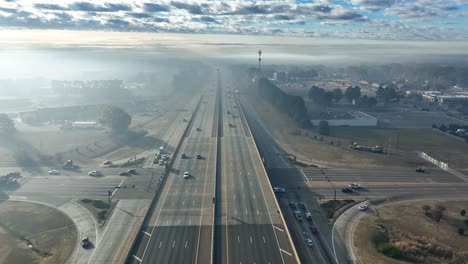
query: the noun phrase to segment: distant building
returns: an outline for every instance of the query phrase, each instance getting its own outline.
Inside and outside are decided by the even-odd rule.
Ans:
[[[438,91],[426,91],[422,93],[423,99],[430,102],[436,102],[440,104],[450,105],[462,103],[468,103],[468,95],[463,95],[459,94],[453,95],[445,95]]]
[[[273,77],[272,79],[279,82],[287,82],[288,80],[288,72],[275,72],[273,73]]]
[[[312,117],[310,121],[314,126],[318,126],[320,122],[324,120],[328,122],[329,126],[360,126],[373,127],[377,126],[377,118],[365,113],[358,111],[353,112],[339,113],[330,112],[326,113],[320,113]]]

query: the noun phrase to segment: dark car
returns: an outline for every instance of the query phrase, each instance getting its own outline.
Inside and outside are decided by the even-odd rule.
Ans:
[[[304,203],[300,202],[299,201],[298,205],[300,208],[305,210],[306,208]]]
[[[313,225],[312,224],[309,228],[312,233],[312,234],[317,235],[318,235],[319,231],[318,231],[317,227],[316,227]]]
[[[424,173],[426,171],[422,168],[418,168],[417,167],[416,172],[420,173]]]
[[[186,159],[187,157],[185,153],[182,153],[181,156],[182,159]]]
[[[124,172],[120,172],[119,175],[122,176],[127,176],[130,174],[126,171],[122,171]]]
[[[126,171],[128,174],[136,174],[136,170],[134,169],[130,169]]]
[[[292,208],[296,208],[297,207],[296,203],[292,202],[289,202],[289,206]]]
[[[199,154],[197,154],[196,158],[197,156],[197,159],[202,159],[203,157]]]
[[[202,131],[201,128],[196,128],[196,131]]]
[[[87,248],[90,244],[89,238],[87,237],[83,237],[81,241],[81,244],[83,248]]]
[[[354,191],[352,189],[348,187],[345,187],[340,190],[344,193],[351,193]]]

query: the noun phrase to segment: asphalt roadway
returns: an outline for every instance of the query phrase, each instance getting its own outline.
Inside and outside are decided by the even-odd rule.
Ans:
[[[130,263],[210,263],[212,255],[213,205],[213,200],[215,188],[216,138],[212,136],[213,117],[215,101],[215,96],[205,96],[196,115],[192,126],[187,137],[185,137],[178,155],[175,159],[173,168],[167,179],[150,219],[150,225],[143,230],[144,235],[139,241]],[[184,179],[183,175],[185,171],[190,173],[190,179]],[[184,159],[180,158],[182,153],[188,156]],[[201,155],[203,159],[197,159],[197,154]]]
[[[277,196],[287,223],[289,227],[301,261],[305,263],[347,263],[351,261],[347,248],[348,237],[337,234],[333,235],[333,224],[324,217],[316,201],[323,199],[333,199],[336,190],[336,199],[373,200],[396,201],[410,199],[465,199],[468,194],[468,183],[440,169],[431,167],[427,168],[425,173],[418,173],[413,169],[392,167],[386,168],[324,168],[323,172],[318,168],[311,167],[301,168],[290,165],[284,157],[278,154],[284,152],[261,123],[253,109],[249,106],[248,111],[250,124],[261,154],[264,160],[271,181],[274,186],[284,187],[287,191],[285,194]],[[319,243],[320,251],[313,250],[313,254],[309,254],[310,250],[302,246],[307,224],[297,221],[292,215],[292,211],[287,204],[291,202],[305,202],[308,211],[312,213],[314,221],[309,225],[319,226],[320,235],[312,237]],[[353,182],[360,183],[363,187],[348,194],[341,192],[341,188]],[[249,105],[244,100],[246,108]],[[354,211],[358,209],[350,208]]]
[[[233,96],[224,95],[223,99],[222,116],[222,132],[219,136],[221,141],[221,166],[220,177],[217,184],[221,187],[222,193],[221,197],[217,197],[217,206],[220,206],[217,217],[215,253],[215,263],[298,263],[297,255],[289,237],[289,232],[285,226],[278,207],[260,157],[257,152],[255,143],[243,115],[242,111]]]

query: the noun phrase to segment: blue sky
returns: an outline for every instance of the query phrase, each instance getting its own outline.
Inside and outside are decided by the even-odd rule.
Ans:
[[[61,29],[71,30],[176,33],[233,34],[275,36],[294,36],[299,37],[382,40],[409,40],[464,41],[468,39],[468,0],[338,0],[292,1],[167,1],[131,0],[127,1],[85,0],[0,0],[0,29]]]

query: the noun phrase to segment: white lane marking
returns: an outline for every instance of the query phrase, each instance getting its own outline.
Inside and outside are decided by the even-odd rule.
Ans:
[[[183,200],[182,204],[184,207],[185,201],[185,200]]]
[[[195,201],[192,202],[193,208],[195,205]]]
[[[236,194],[234,194],[234,200],[236,198]]]
[[[180,217],[178,220],[178,224],[180,224]]]
[[[173,241],[172,247],[176,246],[175,245],[175,241]]]
[[[309,182],[310,181],[306,176],[302,169],[300,169],[300,171],[304,178]]]
[[[125,177],[120,183],[117,188],[115,188],[111,195],[111,197],[114,196],[114,195],[119,188],[120,190],[121,185],[123,184],[126,179]]]
[[[247,208],[245,211],[246,214],[248,214]]]
[[[237,209],[235,209],[235,215],[237,215]]]
[[[151,237],[151,234],[145,231],[143,231],[143,233]]]
[[[245,194],[243,194],[243,198],[245,198]]]
[[[172,203],[172,207],[174,207],[174,200]]]
[[[253,195],[253,199],[256,199],[256,197],[254,193]]]
[[[263,241],[265,245],[266,243],[266,241],[264,236],[263,235]]]
[[[191,225],[192,221],[191,217],[189,220],[189,225]]]
[[[238,235],[237,239],[238,237],[237,241],[238,239],[238,243],[240,243],[240,237]]]
[[[185,244],[185,248],[187,248],[188,241],[186,241]]]
[[[253,241],[251,235],[250,238],[250,242],[252,245]]]
[[[280,228],[275,226],[274,224],[273,226],[274,228],[283,232],[284,232],[284,230]]]
[[[162,240],[159,245],[159,248],[161,248],[162,244]]]
[[[135,255],[132,255],[132,257],[133,257],[138,261],[141,263],[143,261]]]
[[[257,208],[257,215],[259,215],[259,210]]]
[[[281,251],[289,255],[290,256],[292,256],[292,254],[280,248]]]

